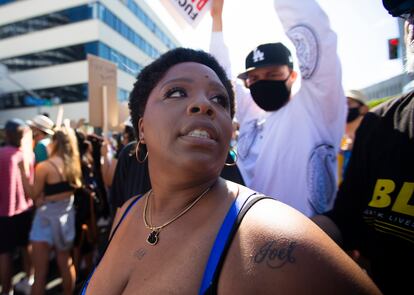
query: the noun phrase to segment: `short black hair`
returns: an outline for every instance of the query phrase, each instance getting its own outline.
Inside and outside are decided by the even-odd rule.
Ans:
[[[397,17],[405,13],[409,13],[414,7],[413,1],[411,0],[383,0],[383,5],[386,10],[394,17]]]
[[[179,47],[166,52],[157,59],[145,67],[138,75],[132,91],[129,98],[129,106],[132,124],[136,133],[137,138],[139,138],[138,123],[139,119],[143,116],[148,99],[151,92],[156,86],[158,82],[162,79],[168,70],[175,65],[186,62],[194,62],[202,64],[210,68],[215,72],[227,91],[230,102],[230,110],[231,118],[234,118],[235,108],[235,101],[233,89],[231,81],[228,78],[225,71],[215,58],[210,54],[201,50],[197,50]]]
[[[19,147],[21,146],[21,142],[24,134],[25,129],[27,126],[25,122],[20,119],[16,118],[14,118],[7,121],[4,128],[5,132],[5,139],[6,143],[10,145],[15,147]]]
[[[22,140],[24,133],[24,126],[19,126],[14,130],[10,130],[6,129],[5,132],[5,142],[10,145],[14,147],[21,147]]]
[[[128,138],[129,142],[130,142],[135,140],[134,128],[128,125],[125,125],[123,132],[128,135]]]

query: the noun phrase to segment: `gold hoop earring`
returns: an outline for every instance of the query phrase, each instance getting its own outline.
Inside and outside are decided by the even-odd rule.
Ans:
[[[225,166],[232,167],[230,166],[235,166],[237,164],[237,160],[238,158],[237,153],[235,149],[231,148],[230,151],[230,155],[232,155],[233,153],[234,157],[233,163],[225,163]]]
[[[136,159],[139,163],[143,164],[146,160],[148,157],[148,150],[143,160],[140,160],[139,157],[139,147],[141,143],[139,140],[138,143],[136,147],[135,152]]]

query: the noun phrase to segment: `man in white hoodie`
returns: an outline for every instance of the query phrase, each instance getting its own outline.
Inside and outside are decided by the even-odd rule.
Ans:
[[[308,216],[323,212],[332,207],[337,186],[336,175],[337,165],[336,158],[345,124],[346,101],[341,83],[341,68],[337,53],[336,34],[330,29],[328,17],[314,0],[299,1],[283,0],[274,0],[274,6],[287,35],[295,45],[302,79],[299,91],[293,95],[291,90],[298,77],[293,66],[293,59],[287,47],[281,43],[263,44],[252,50],[246,58],[246,71],[237,76],[244,82],[236,84],[237,111],[236,116],[240,124],[240,132],[238,144],[238,163],[247,186],[276,198],[292,206]],[[224,43],[222,32],[222,0],[215,0],[212,7],[213,29],[210,51],[230,73],[229,54]]]

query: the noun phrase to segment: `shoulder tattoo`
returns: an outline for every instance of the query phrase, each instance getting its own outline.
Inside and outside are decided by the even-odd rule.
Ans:
[[[266,264],[270,268],[274,269],[278,269],[282,267],[287,263],[295,263],[296,259],[294,256],[294,251],[297,245],[295,241],[286,240],[280,239],[282,240],[275,240],[269,241],[263,244],[256,252],[253,259],[256,264]]]

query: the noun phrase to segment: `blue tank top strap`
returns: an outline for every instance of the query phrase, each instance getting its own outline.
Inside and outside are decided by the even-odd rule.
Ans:
[[[119,221],[115,227],[107,242],[105,247],[95,265],[92,271],[89,275],[82,288],[81,295],[85,295],[89,282],[97,267],[105,253],[111,241],[120,225],[127,215],[131,209],[143,195],[139,195],[135,197],[135,199],[128,206],[121,217]]]
[[[221,269],[223,263],[229,247],[241,221],[248,209],[256,202],[264,198],[270,198],[263,195],[250,191],[238,196],[231,206],[222,224],[210,253],[206,268],[205,269],[201,286],[199,291],[199,295],[211,294],[215,294],[216,292],[218,280]]]

